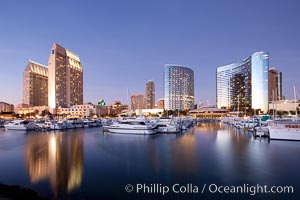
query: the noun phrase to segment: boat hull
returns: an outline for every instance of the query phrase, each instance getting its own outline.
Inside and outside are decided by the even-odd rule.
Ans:
[[[18,126],[8,126],[4,125],[4,127],[8,130],[16,130],[25,131],[28,129],[26,127]]]
[[[133,134],[146,135],[155,134],[156,132],[152,129],[133,129],[133,128],[131,129],[127,128],[129,129],[114,127],[107,127],[108,131],[112,133],[129,134]]]
[[[164,127],[165,128],[160,128],[156,129],[156,132],[159,133],[178,133],[181,131],[179,129],[171,127],[172,128],[168,128]]]
[[[291,129],[285,128],[275,128],[269,127],[269,129],[270,139],[285,140],[293,140],[300,141],[300,128],[289,128]]]

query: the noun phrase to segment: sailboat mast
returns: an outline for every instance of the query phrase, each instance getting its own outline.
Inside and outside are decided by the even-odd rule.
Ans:
[[[238,111],[237,109],[238,112],[237,113],[239,118],[239,93],[238,95]]]
[[[274,100],[274,88],[272,91],[272,97],[273,111],[273,119],[275,119],[275,113]]]
[[[129,92],[129,88],[127,88],[127,97],[128,109],[127,116],[129,116],[129,112],[131,111],[131,106],[129,100],[129,96],[130,96]]]
[[[294,92],[295,106],[295,112],[296,118],[298,116],[297,109],[297,101],[296,92],[296,88],[294,84]]]

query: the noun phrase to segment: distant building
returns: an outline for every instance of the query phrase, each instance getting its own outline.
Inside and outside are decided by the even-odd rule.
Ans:
[[[140,94],[135,94],[131,96],[131,110],[135,111],[137,109],[142,109],[146,108],[144,106],[144,95]]]
[[[27,104],[18,104],[15,108],[15,113],[19,114],[20,115],[28,115],[29,113],[29,117],[36,117],[36,115],[38,115],[42,114],[43,111],[48,111],[49,107],[47,106],[31,106]]]
[[[79,105],[75,105],[68,107],[70,108],[59,107],[57,110],[57,114],[60,115],[68,117],[92,117],[96,116],[99,117],[102,115],[106,115],[106,108],[104,107],[102,108],[101,106],[90,104],[92,103],[84,103],[86,104]]]
[[[200,101],[197,105],[197,109],[201,109],[203,107],[203,103],[201,102]]]
[[[128,105],[125,105],[120,102],[122,101],[116,101],[111,105],[106,107],[107,109],[107,115],[117,116],[118,115],[125,111],[128,111]]]
[[[282,72],[279,71],[274,68],[270,68],[269,71],[269,102],[280,100],[284,99],[283,98],[282,91]]]
[[[0,102],[0,113],[5,112],[14,112],[14,106],[15,105],[11,104],[4,102]]]
[[[158,100],[157,107],[159,109],[164,109],[164,100],[165,99],[161,98]]]
[[[221,109],[209,106],[207,107],[203,107],[199,109],[190,110],[188,114],[191,116],[199,118],[218,118],[226,116],[229,112],[229,111],[225,109]]]
[[[297,108],[298,112],[299,115],[300,113],[300,100],[280,100],[276,101],[270,102],[269,107],[270,110],[274,110],[284,112],[291,112],[291,111],[295,112]]]
[[[154,82],[150,80],[146,83],[145,92],[145,108],[148,109],[154,109],[155,107],[155,86]]]
[[[174,110],[178,109],[180,110],[193,109],[194,105],[194,73],[192,69],[179,65],[168,64],[164,66],[164,108],[168,110]]]
[[[268,80],[269,58],[269,53],[263,52],[257,52],[253,54],[239,63],[235,63],[223,66],[217,68],[217,88],[216,92],[217,106],[219,108],[224,108],[232,110],[260,109],[262,113],[267,113],[268,111],[269,96],[268,93]]]
[[[164,111],[163,109],[136,109],[135,111],[135,115],[138,116],[142,115],[145,116],[157,116],[161,117]]]
[[[69,107],[73,105],[79,105],[83,104],[83,71],[79,56],[73,52],[55,43],[54,42],[49,59],[48,68],[48,75],[49,73],[48,82],[48,102],[49,108],[53,110],[59,107]]]
[[[30,60],[25,69],[23,73],[23,100],[22,102],[31,106],[47,106],[48,104],[48,69],[46,66]]]

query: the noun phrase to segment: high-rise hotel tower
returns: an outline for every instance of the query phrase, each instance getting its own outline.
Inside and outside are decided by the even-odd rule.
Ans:
[[[164,108],[168,110],[174,110],[178,109],[180,110],[193,109],[194,105],[194,73],[192,69],[179,65],[168,64],[164,66]]]
[[[131,97],[131,110],[134,111],[137,109],[142,109],[146,108],[144,106],[144,95],[142,94],[133,94]]]
[[[217,76],[216,92],[217,108],[226,108],[235,111],[239,110],[244,111],[248,109],[253,109],[258,110],[259,108],[261,112],[266,113],[268,112],[269,95],[268,94],[268,81],[269,59],[269,54],[266,52],[260,51],[262,52],[256,52],[249,57],[245,59],[239,63],[235,63],[219,67],[218,66],[216,74]]]
[[[25,69],[23,73],[23,98],[22,102],[30,106],[47,106],[48,104],[48,68],[45,66],[36,62],[30,60]]]
[[[280,100],[284,99],[283,98],[282,89],[282,72],[273,68],[269,68],[269,102]]]
[[[83,73],[82,66],[80,62],[79,56],[73,52],[55,43],[54,42],[49,59],[48,66],[49,77],[48,78],[48,105],[51,110],[60,106],[63,107],[69,107],[75,105],[83,104]]]
[[[155,86],[154,82],[150,80],[146,83],[145,94],[145,108],[148,109],[154,109],[155,107]]]

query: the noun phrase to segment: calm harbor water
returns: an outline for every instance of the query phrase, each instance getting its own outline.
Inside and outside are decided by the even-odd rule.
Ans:
[[[181,134],[160,134],[151,136],[127,135],[104,133],[101,128],[80,129],[60,132],[35,132],[7,131],[0,130],[0,183],[10,185],[20,185],[35,190],[42,196],[61,199],[169,199],[227,199],[241,199],[241,195],[212,193],[207,188],[212,184],[223,186],[257,185],[278,186],[293,186],[295,194],[258,194],[254,195],[246,194],[242,197],[254,199],[262,198],[267,199],[299,199],[300,191],[300,142],[273,141],[254,139],[250,133],[244,132],[220,123],[203,123]],[[137,184],[144,184],[150,188],[155,185],[161,188],[166,185],[171,189],[174,184],[187,187],[199,188],[198,193],[187,192],[180,194],[170,192],[165,195],[155,193],[152,187],[152,194],[137,194],[135,190],[129,194],[124,190],[127,184],[132,184],[135,188]],[[207,186],[202,194],[203,185]]]

